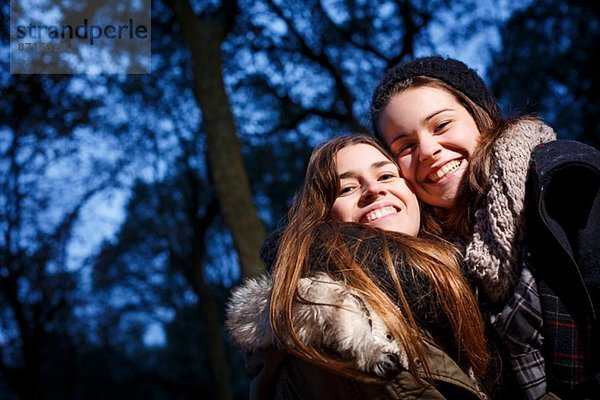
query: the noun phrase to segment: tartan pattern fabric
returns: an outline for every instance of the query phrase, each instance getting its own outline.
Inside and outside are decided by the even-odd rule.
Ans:
[[[586,355],[591,354],[591,325],[587,323],[579,327],[559,298],[544,282],[538,282],[543,313],[545,345],[546,349],[545,354],[549,368],[547,372],[549,380],[554,383],[556,387],[551,389],[561,392],[567,392],[573,390],[576,384],[590,375],[590,361]]]
[[[512,296],[500,313],[491,316],[492,325],[498,334],[508,354],[513,377],[523,397],[529,400],[537,399],[546,393],[546,378],[544,358],[542,354],[543,339],[542,334],[542,312],[536,282],[529,268],[525,264],[521,271],[519,279]]]

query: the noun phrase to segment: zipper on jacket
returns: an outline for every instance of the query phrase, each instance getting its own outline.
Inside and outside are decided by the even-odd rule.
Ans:
[[[579,266],[572,256],[572,255],[565,251],[569,259],[574,267],[585,292],[585,296],[590,306],[593,321],[596,321],[596,311],[590,295],[586,285],[579,269]],[[555,240],[557,240],[552,230],[549,226],[544,213],[542,213],[542,204],[544,196],[545,186],[540,184],[540,195],[538,199],[538,209],[537,211],[546,229],[551,233]],[[549,180],[552,173],[552,172],[548,174],[547,180]],[[558,241],[559,246],[563,247],[561,243]]]

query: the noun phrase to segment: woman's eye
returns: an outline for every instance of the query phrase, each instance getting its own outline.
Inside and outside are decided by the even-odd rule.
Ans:
[[[414,144],[410,143],[409,144],[405,144],[400,146],[394,151],[394,155],[397,157],[406,155],[410,153],[414,148]]]
[[[380,181],[384,181],[396,178],[397,176],[396,174],[390,172],[382,174],[379,178]]]
[[[443,130],[449,125],[451,121],[443,121],[435,126],[434,132],[437,133],[438,133]]]
[[[344,186],[346,187],[341,187],[339,192],[339,196],[341,196],[347,194],[351,192],[353,188],[352,186]]]

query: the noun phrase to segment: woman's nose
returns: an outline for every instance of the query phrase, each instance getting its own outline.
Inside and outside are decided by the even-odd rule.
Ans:
[[[387,191],[384,185],[377,181],[369,182],[364,186],[362,196],[362,201],[371,201],[378,198],[380,195],[384,195]]]
[[[441,154],[442,150],[442,146],[433,137],[426,139],[422,139],[418,147],[419,155],[419,161],[434,160],[438,159]]]

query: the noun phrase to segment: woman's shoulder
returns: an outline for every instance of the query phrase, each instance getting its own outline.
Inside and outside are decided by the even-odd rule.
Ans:
[[[250,395],[250,399],[326,399],[330,400],[357,399],[396,399],[400,397],[386,395],[385,384],[365,383],[350,379],[327,370],[315,364],[279,349],[270,348],[257,350],[249,356],[248,365],[253,367]]]
[[[597,172],[600,171],[600,151],[593,147],[578,141],[561,139],[537,145],[532,154],[532,166],[538,175],[548,174],[558,168],[572,167],[584,167],[593,169]]]
[[[486,398],[471,377],[460,369],[449,357],[435,346],[429,346],[427,355],[432,357],[433,375],[433,384],[417,379],[405,369],[379,383],[369,383],[347,378],[322,368],[312,363],[278,349],[268,348],[257,351],[249,356],[248,365],[253,367],[253,377],[251,385],[251,399],[267,398],[280,399],[284,398],[289,399],[319,398],[328,399],[369,399],[388,400],[406,398],[407,395],[419,393],[419,399],[439,400],[449,398],[474,399]]]
[[[386,390],[391,393],[398,395],[398,398],[404,398],[406,393],[419,393],[419,399],[484,399],[488,397],[473,374],[465,371],[445,352],[437,346],[426,341],[425,352],[430,368],[431,376],[433,380],[431,383],[417,380],[409,371],[403,370],[390,380],[386,386]]]
[[[573,208],[577,204],[581,204],[584,209],[578,211],[588,211],[592,204],[598,201],[595,194],[598,190],[600,183],[600,151],[586,144],[571,140],[557,140],[538,145],[532,152],[528,173],[528,198],[536,204],[541,204],[542,198],[548,208],[557,203],[559,208],[563,208],[570,204]],[[571,208],[572,212],[577,211]]]

